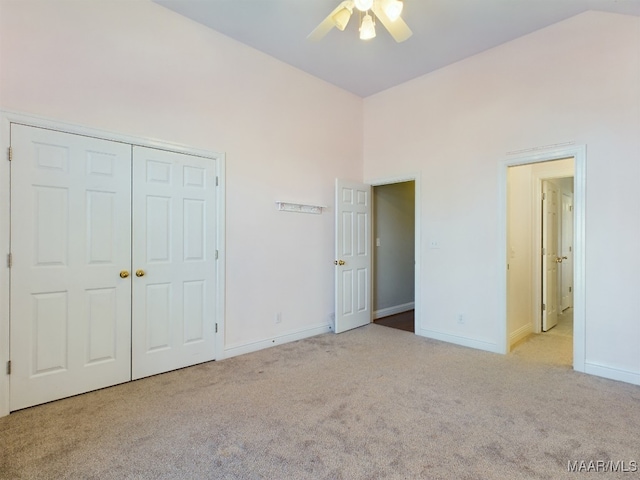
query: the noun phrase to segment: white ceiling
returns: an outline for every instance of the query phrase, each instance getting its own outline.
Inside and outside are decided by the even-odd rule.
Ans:
[[[334,29],[318,43],[305,40],[308,35],[342,0],[153,0],[157,3],[245,44],[362,97],[368,96],[585,11],[596,10],[640,16],[640,0],[404,0],[403,18],[415,34],[401,44],[396,43],[381,25],[377,25],[377,37],[368,41],[358,39],[357,22],[352,19],[344,32]]]

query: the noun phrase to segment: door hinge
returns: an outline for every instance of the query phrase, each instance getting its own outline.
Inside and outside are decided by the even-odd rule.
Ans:
[[[572,291],[572,287],[570,285],[569,289],[569,293],[573,292]]]
[[[542,196],[542,200],[545,200],[546,198],[546,193],[543,193]]]
[[[7,264],[8,268],[11,268],[12,266],[12,255],[10,252],[7,256]]]
[[[218,323],[215,323],[215,333],[218,333]]]
[[[542,304],[542,310],[545,311],[546,311],[546,304]]]
[[[573,247],[569,246],[569,252],[572,252],[572,248]]]
[[[570,212],[573,211],[573,206],[571,205],[570,204],[569,209]]]
[[[12,147],[10,147],[12,146],[8,147],[8,160],[11,161],[12,161]]]
[[[10,375],[11,373],[11,371],[12,363],[10,359],[7,363],[7,375]]]
[[[542,255],[545,255],[546,251],[544,247],[542,249]]]
[[[216,176],[215,185],[218,186],[219,186],[219,178],[220,177]]]
[[[215,259],[218,260],[219,256],[219,251],[217,250],[215,250]]]

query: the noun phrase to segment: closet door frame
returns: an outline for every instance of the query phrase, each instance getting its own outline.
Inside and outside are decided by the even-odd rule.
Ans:
[[[10,272],[9,263],[10,241],[10,202],[11,198],[9,149],[11,138],[11,124],[19,124],[125,143],[135,146],[141,146],[212,159],[216,164],[216,174],[218,182],[216,189],[216,242],[218,254],[216,265],[216,303],[215,314],[217,329],[215,344],[215,360],[222,360],[224,356],[225,318],[225,259],[226,255],[225,236],[225,153],[193,148],[185,145],[126,135],[22,113],[0,110],[0,149],[2,153],[0,160],[0,417],[9,415],[10,395],[10,378],[8,367],[10,359]]]

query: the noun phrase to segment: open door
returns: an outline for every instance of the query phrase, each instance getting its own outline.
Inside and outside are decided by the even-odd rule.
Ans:
[[[561,240],[562,247],[561,250],[562,259],[561,268],[561,312],[573,306],[573,201],[572,194],[567,193],[563,193],[562,197]]]
[[[542,224],[542,304],[542,330],[546,332],[557,324],[558,310],[558,294],[557,290],[558,276],[558,264],[562,262],[562,258],[558,256],[558,189],[555,184],[546,180],[542,182],[543,193]]]
[[[335,295],[335,332],[339,333],[368,324],[371,320],[371,186],[365,184],[336,179],[336,226]]]

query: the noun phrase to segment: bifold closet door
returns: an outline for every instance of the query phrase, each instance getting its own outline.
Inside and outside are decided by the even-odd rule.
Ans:
[[[143,147],[133,146],[133,264],[132,375],[135,379],[215,359],[216,238],[215,160]]]
[[[131,145],[21,125],[11,124],[12,161],[11,166],[11,317],[10,321],[11,339],[10,409],[14,410],[131,380],[131,278],[121,278],[120,273],[129,271],[131,262]]]

